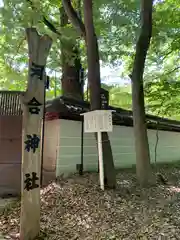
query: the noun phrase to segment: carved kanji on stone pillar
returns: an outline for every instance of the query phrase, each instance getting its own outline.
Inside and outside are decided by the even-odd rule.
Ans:
[[[26,31],[29,53],[29,62],[28,85],[27,90],[23,96],[21,96],[21,100],[23,109],[23,116],[22,139],[22,160],[21,193],[22,197],[21,202],[21,214],[20,237],[21,240],[31,240],[35,238],[39,233],[40,229],[40,185],[41,163],[41,131],[43,112],[44,98],[45,78],[46,80],[45,72],[45,68],[47,59],[51,46],[52,42],[51,38],[46,35],[41,37],[37,32],[35,28],[27,28]]]

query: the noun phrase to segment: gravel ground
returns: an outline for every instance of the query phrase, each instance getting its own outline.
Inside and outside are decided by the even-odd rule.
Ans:
[[[61,179],[56,183],[52,183],[45,188],[41,190],[41,201],[42,205],[41,224],[41,236],[36,239],[61,240],[99,240],[103,239],[108,240],[116,239],[118,240],[155,239],[159,240],[180,239],[180,168],[176,167],[161,167],[160,171],[168,180],[167,186],[159,183],[155,186],[145,189],[140,188],[137,184],[134,172],[130,170],[126,170],[120,171],[117,175],[117,188],[115,191],[109,190],[103,192],[99,189],[98,182],[98,175],[94,173],[85,174],[81,177],[77,175],[73,175],[66,179]],[[6,210],[0,217],[0,231],[9,236],[13,233],[19,233],[19,227],[20,201],[11,209]],[[8,239],[15,239],[10,237]]]

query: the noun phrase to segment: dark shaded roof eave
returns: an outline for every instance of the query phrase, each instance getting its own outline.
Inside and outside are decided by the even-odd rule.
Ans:
[[[72,99],[65,97],[59,97],[48,102],[49,107],[52,103],[52,106],[54,102],[59,103],[59,106],[62,106],[62,105],[66,106],[65,110],[60,109],[61,107],[58,109],[60,110],[55,112],[59,112],[59,118],[63,119],[74,120],[78,120],[79,122],[83,118],[79,115],[82,113],[89,111],[90,107],[90,106],[89,102]],[[152,129],[157,129],[167,131],[173,131],[180,132],[180,121],[172,120],[155,116],[153,115],[146,114],[147,128]],[[109,109],[114,110],[116,111],[114,112],[113,113],[113,124],[117,125],[128,126],[133,126],[133,116],[132,111],[126,110],[122,108],[117,108],[110,106],[109,105]]]
[[[74,106],[84,108],[84,110],[88,110],[90,109],[90,105],[89,102],[85,101],[77,100],[64,97],[60,97],[61,101],[63,101],[65,104],[74,105]],[[168,119],[169,118],[164,118],[149,114],[146,114],[146,119],[157,123],[158,122],[170,124],[176,126],[180,126],[180,121]],[[133,112],[131,110],[127,110],[122,108],[120,108],[109,106],[109,109],[115,111],[114,114],[117,114],[123,117],[133,117]]]
[[[47,100],[46,103],[46,112],[56,112],[62,115],[58,117],[65,117],[69,119],[77,118],[82,119],[79,114],[89,111],[90,107],[90,103],[86,101],[78,100],[62,96],[51,100]],[[24,93],[25,92],[17,91],[6,91],[2,90],[4,91],[0,91],[0,115],[3,115],[3,111],[5,115],[21,115],[22,113],[21,105],[19,95]],[[167,127],[169,128],[180,129],[180,121],[172,120],[165,118],[163,118],[148,114],[146,114],[147,125],[157,126],[157,122],[160,128],[162,125],[165,129]],[[132,111],[126,110],[126,109],[109,106],[109,109],[114,110],[116,111],[113,114],[113,119],[115,124],[118,123],[119,125],[124,124],[126,124],[126,122],[133,123],[133,115]]]

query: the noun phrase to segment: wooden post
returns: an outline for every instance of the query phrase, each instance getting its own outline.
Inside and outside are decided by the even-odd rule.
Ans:
[[[98,138],[97,136],[98,142],[98,147],[99,163],[99,170],[100,186],[101,188],[104,192],[104,172],[103,157],[102,142],[102,134],[99,130],[97,133]]]
[[[35,238],[39,233],[40,229],[40,186],[41,164],[41,131],[43,112],[44,97],[45,77],[45,67],[47,59],[51,46],[52,42],[51,38],[46,35],[41,37],[37,32],[35,28],[27,28],[26,31],[28,45],[29,55],[29,62],[28,85],[27,90],[21,99],[23,110],[22,144],[22,173],[21,180],[22,178],[21,187],[21,211],[20,234],[20,240],[31,240]]]

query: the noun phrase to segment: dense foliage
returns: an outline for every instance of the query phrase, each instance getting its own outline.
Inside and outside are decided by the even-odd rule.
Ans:
[[[48,33],[53,39],[53,46],[48,60],[47,69],[51,77],[51,89],[46,93],[49,99],[60,93],[61,58],[60,43],[65,43],[67,39],[78,38],[78,35],[73,27],[69,24],[65,27],[60,27],[59,13],[60,1],[53,0],[53,1],[4,0],[4,5],[1,9],[0,20],[1,27],[0,34],[0,89],[25,90],[26,86],[27,64],[27,48],[24,28],[29,26],[35,26],[40,33]],[[180,83],[179,76],[180,62],[179,58],[180,18],[179,10],[180,4],[178,0],[154,1],[153,26],[153,34],[150,48],[147,59],[144,77],[145,81],[146,110],[151,113],[174,118],[179,118],[180,114],[179,101]],[[123,76],[127,76],[131,73],[134,54],[134,50],[137,36],[139,23],[139,0],[133,0],[129,1],[123,0],[114,0],[110,1],[104,0],[99,0],[94,2],[94,14],[96,30],[99,43],[101,60],[104,65],[123,66]],[[115,106],[119,106],[127,108],[131,108],[131,93],[130,86],[124,87],[117,85],[115,86],[109,86],[110,92],[110,103]],[[86,57],[84,41],[80,41],[81,53],[84,67],[86,68]],[[53,24],[59,34],[53,33],[43,22],[44,17]],[[55,82],[55,71],[57,75]],[[77,2],[74,0],[73,5]]]

